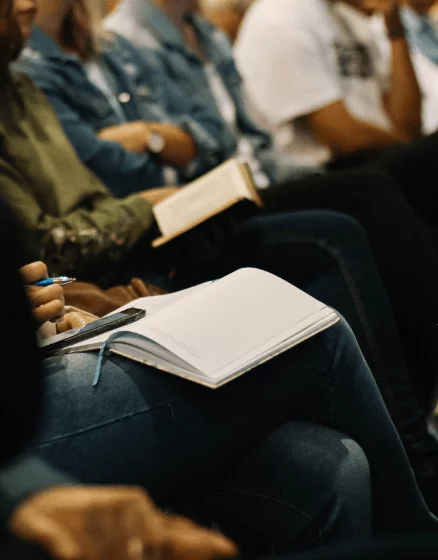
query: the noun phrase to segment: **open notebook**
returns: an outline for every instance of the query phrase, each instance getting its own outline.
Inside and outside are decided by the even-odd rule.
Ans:
[[[262,203],[254,184],[251,173],[247,165],[233,158],[227,161],[188,185],[180,189],[177,193],[154,205],[153,212],[162,236],[153,241],[152,246],[158,247],[166,243],[201,224],[214,216],[222,213],[243,201],[249,201],[261,207]]]
[[[272,274],[256,269],[247,268],[239,270],[219,280],[173,294],[135,300],[135,307],[146,309],[146,317],[133,324],[99,336],[71,347],[69,352],[99,349],[109,336],[114,337],[108,346],[110,351],[212,388],[217,388],[336,323],[339,318],[335,311],[293,286]],[[123,309],[133,305],[128,303]]]

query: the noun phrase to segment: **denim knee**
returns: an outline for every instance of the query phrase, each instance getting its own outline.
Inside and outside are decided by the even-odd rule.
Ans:
[[[303,463],[301,467],[306,468],[308,478],[307,483],[314,488],[313,496],[306,511],[311,521],[298,537],[297,542],[291,543],[294,547],[298,544],[306,545],[341,542],[346,539],[365,538],[372,535],[372,495],[370,469],[367,457],[361,447],[347,436],[336,431],[311,425],[301,424],[302,446],[296,451],[301,453]],[[286,551],[288,546],[281,548]]]
[[[335,456],[329,457],[332,461],[331,468],[333,473],[332,488],[332,498],[328,503],[327,511],[322,511],[318,524],[321,537],[325,540],[342,540],[346,534],[352,537],[364,537],[372,535],[371,488],[370,468],[367,457],[361,447],[354,441],[346,437],[341,440],[346,451],[341,462]]]
[[[241,462],[221,475],[220,479],[206,490],[203,501],[212,518],[246,550],[260,550],[285,553],[313,545],[371,536],[371,485],[368,461],[359,445],[343,434],[325,427],[305,422],[287,422],[270,435],[264,442]]]

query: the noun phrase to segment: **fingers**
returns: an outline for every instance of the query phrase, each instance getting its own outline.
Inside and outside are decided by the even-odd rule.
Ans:
[[[237,552],[236,546],[223,536],[199,527],[190,521],[177,517],[166,516],[157,510],[146,493],[142,489],[118,487],[76,487],[55,488],[38,494],[22,504],[14,513],[8,527],[11,533],[44,549],[56,560],[146,560],[218,560],[235,556]]]
[[[40,324],[53,319],[62,314],[64,310],[64,296],[62,287],[58,285],[53,285],[43,288],[32,286],[28,286],[27,291],[36,321]]]
[[[63,313],[65,302],[62,287],[58,285],[54,285],[42,288],[33,285],[35,282],[48,277],[48,272],[47,267],[43,262],[39,261],[24,266],[19,271],[22,278],[27,287],[27,293],[33,310],[34,316],[38,324],[42,324],[47,321],[52,320]]]
[[[171,560],[212,560],[224,558],[231,558],[237,556],[238,552],[237,546],[224,536],[217,533],[200,527],[188,520],[176,517],[168,517],[163,521],[167,538],[167,548],[172,551]]]
[[[34,309],[33,312],[35,318],[38,324],[41,325],[48,321],[51,321],[62,314],[64,309],[64,306],[62,302],[58,300],[56,300],[48,303],[39,307]]]
[[[34,307],[38,307],[46,304],[52,301],[56,300],[62,302],[64,305],[64,296],[62,286],[55,284],[42,288],[36,287],[29,287],[29,295],[31,299],[32,303]]]
[[[177,187],[159,187],[161,188],[152,189],[139,193],[140,196],[151,204],[154,205],[161,201],[178,192],[179,188]]]
[[[113,499],[108,493],[104,500],[108,500],[112,507],[96,507],[93,515],[89,515],[85,526],[86,538],[86,547],[90,552],[90,560],[144,560],[145,544],[146,540],[155,540],[157,513],[146,494],[141,490],[120,489],[115,491]]]
[[[19,272],[25,284],[31,285],[38,281],[48,277],[48,272],[47,267],[44,262],[38,261],[24,266],[20,268]]]
[[[47,552],[53,560],[81,560],[84,558],[82,554],[80,545],[64,526],[58,523],[52,518],[41,515],[37,511],[34,516],[27,511],[25,515],[18,514],[14,516],[11,522],[10,530],[16,535]]]
[[[92,322],[96,321],[96,318],[88,316],[80,312],[75,311],[66,313],[61,319],[57,321],[56,325],[58,333],[63,333],[68,331],[74,329],[80,328]]]

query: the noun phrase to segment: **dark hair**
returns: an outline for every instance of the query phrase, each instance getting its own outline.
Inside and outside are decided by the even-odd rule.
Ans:
[[[75,0],[65,20],[61,31],[62,45],[70,49],[77,54],[84,60],[91,58],[97,52],[97,38],[95,24],[100,14],[92,5],[88,0]]]
[[[19,25],[13,14],[13,0],[0,0],[0,90],[6,86],[10,85],[9,65],[19,54],[23,45],[23,40]]]

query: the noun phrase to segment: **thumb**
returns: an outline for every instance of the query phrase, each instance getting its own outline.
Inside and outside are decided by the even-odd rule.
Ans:
[[[20,530],[21,537],[27,541],[41,548],[56,560],[80,560],[85,559],[82,548],[76,537],[72,534],[64,527],[51,519],[41,515],[32,517],[32,523]]]
[[[69,331],[76,327],[73,323],[71,315],[73,315],[73,313],[67,313],[57,320],[56,325],[56,330],[58,334],[64,333]]]

